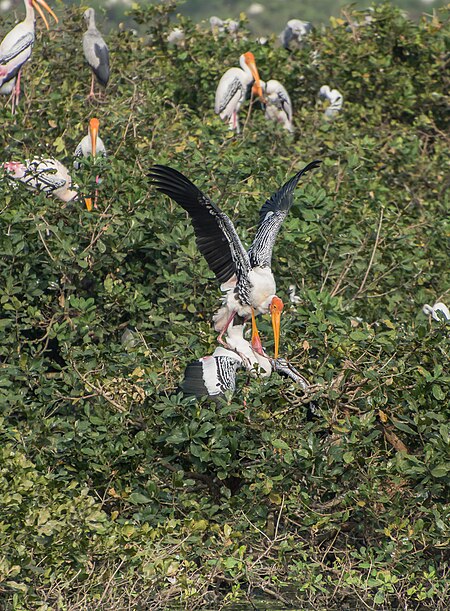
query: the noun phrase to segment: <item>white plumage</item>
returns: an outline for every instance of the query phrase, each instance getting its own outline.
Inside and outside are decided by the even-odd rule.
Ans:
[[[255,83],[255,89],[258,95],[262,96],[260,80],[253,53],[248,52],[240,56],[240,61],[241,68],[229,68],[221,78],[215,94],[215,111],[223,121],[228,121],[230,129],[240,133],[238,117],[238,113],[241,106],[250,92],[252,84]]]
[[[72,180],[66,167],[57,160],[52,158],[36,158],[31,161],[27,161],[24,163],[12,161],[3,163],[3,168],[7,171],[9,178],[20,181],[32,189],[56,197],[65,202],[74,200],[78,194],[76,190],[72,189]]]
[[[324,98],[328,100],[330,104],[326,109],[324,114],[326,118],[331,119],[337,116],[342,108],[343,104],[343,97],[341,93],[335,89],[330,89],[329,85],[325,85],[320,88],[319,93],[319,97]]]
[[[34,8],[38,11],[48,30],[49,26],[45,15],[40,7],[43,7],[52,15],[56,22],[59,21],[52,10],[44,0],[24,0],[26,15],[25,19],[14,27],[4,38],[0,44],[0,92],[6,94],[13,93],[12,107],[13,113],[18,103],[20,94],[20,86],[21,70],[23,66],[30,58],[35,38],[35,17]]]
[[[445,320],[450,321],[450,312],[448,308],[445,304],[441,302],[437,302],[432,306],[426,303],[423,307],[423,312],[427,315],[431,315],[434,320],[439,321]]]
[[[304,39],[312,30],[312,23],[296,19],[290,19],[287,23],[285,28],[279,37],[282,44],[286,49],[294,49],[300,47]]]
[[[268,120],[271,120],[282,124],[285,129],[290,132],[293,133],[292,116],[292,105],[290,97],[283,85],[277,80],[272,79],[267,82],[261,81],[261,86],[265,100],[265,115]]]

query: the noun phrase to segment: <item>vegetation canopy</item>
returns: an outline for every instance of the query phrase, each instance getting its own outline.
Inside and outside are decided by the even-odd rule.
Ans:
[[[86,132],[89,118],[97,117],[109,157],[83,160],[72,176],[84,196],[98,189],[97,207],[88,213],[83,200],[66,204],[0,178],[0,401],[0,605],[2,609],[220,609],[240,602],[245,609],[271,599],[281,608],[447,610],[449,595],[449,326],[423,315],[422,304],[449,300],[448,128],[447,9],[415,24],[390,5],[378,5],[368,13],[350,11],[322,31],[314,31],[299,50],[288,52],[273,37],[264,45],[253,42],[243,22],[235,41],[225,33],[213,34],[181,16],[175,21],[176,3],[135,6],[133,16],[146,31],[143,39],[121,27],[105,36],[111,55],[111,78],[104,98],[87,103],[91,74],[82,56],[82,9],[66,9],[58,27],[38,32],[31,61],[24,67],[24,93],[14,117],[6,100],[0,109],[2,161],[54,156],[71,168],[76,145]],[[153,164],[167,164],[183,172],[230,216],[245,244],[253,236],[261,203],[313,158],[324,161],[296,191],[294,204],[274,246],[274,268],[279,294],[289,305],[288,286],[295,283],[300,302],[284,308],[281,351],[313,384],[307,393],[275,376],[264,382],[241,374],[236,395],[218,403],[184,399],[176,390],[188,362],[214,351],[216,336],[210,321],[220,292],[198,249],[186,212],[152,187],[146,175]],[[242,133],[236,137],[214,113],[214,92],[221,75],[251,49],[263,80],[279,79],[289,92],[294,108],[294,135],[266,119],[257,103],[242,108]],[[341,112],[328,122],[317,93],[323,84],[339,90],[345,99]],[[186,34],[181,46],[168,45],[167,36],[175,22]],[[258,322],[267,349],[272,351],[270,318]],[[4,33],[14,25],[8,20],[0,25]]]

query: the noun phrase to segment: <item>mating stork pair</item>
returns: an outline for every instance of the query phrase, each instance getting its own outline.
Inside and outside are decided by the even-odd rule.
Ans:
[[[237,368],[241,366],[251,369],[257,365],[270,376],[272,369],[280,370],[282,363],[277,362],[279,349],[280,323],[283,302],[276,294],[276,284],[271,268],[272,251],[278,232],[292,205],[295,187],[306,172],[321,165],[319,161],[313,161],[298,172],[264,203],[260,210],[259,225],[253,242],[248,252],[244,247],[230,218],[186,177],[175,169],[161,165],[155,165],[149,174],[158,191],[167,195],[181,206],[191,217],[198,248],[221,284],[221,289],[224,293],[222,305],[213,318],[215,330],[219,333],[218,340],[225,348],[218,348],[212,356],[200,360],[196,366],[192,365],[186,372],[185,383],[189,384],[189,376],[201,374],[206,394],[219,394],[208,391],[214,388],[232,387],[228,380],[234,380]],[[269,358],[262,346],[254,316],[271,312],[274,337],[274,359]],[[251,344],[244,339],[242,322],[252,319],[252,333]],[[240,319],[235,326],[236,319]]]
[[[264,82],[260,78],[253,53],[247,52],[240,56],[240,68],[229,68],[221,78],[215,94],[215,111],[222,120],[228,121],[229,128],[239,133],[240,129],[238,117],[238,113],[243,103],[250,95],[259,97],[265,108],[265,115],[267,119],[281,123],[286,130],[293,132],[292,119],[292,104],[288,93],[281,83],[274,79]]]

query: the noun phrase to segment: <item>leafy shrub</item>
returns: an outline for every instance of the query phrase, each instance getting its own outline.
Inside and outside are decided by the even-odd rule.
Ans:
[[[25,94],[16,117],[2,107],[0,140],[5,160],[52,154],[71,166],[71,154],[86,129],[88,117],[97,115],[110,156],[93,167],[88,161],[73,175],[80,188],[88,193],[100,171],[99,208],[88,214],[79,201],[67,205],[1,181],[1,331],[0,594],[4,609],[209,608],[272,596],[285,606],[445,609],[448,598],[448,476],[450,468],[448,413],[448,326],[427,320],[420,307],[448,293],[448,208],[444,169],[448,159],[444,41],[449,20],[446,11],[415,26],[389,5],[374,7],[371,24],[350,28],[339,20],[292,55],[272,42],[262,47],[241,36],[237,41],[213,36],[180,17],[188,38],[183,50],[166,46],[171,5],[136,7],[134,16],[148,32],[144,39],[120,28],[109,36],[113,73],[105,101],[86,105],[90,74],[81,56],[82,14],[68,9],[59,28],[39,35],[32,60],[24,71]],[[167,163],[182,170],[229,213],[247,244],[252,237],[260,204],[301,165],[317,157],[325,162],[298,190],[295,205],[278,238],[273,262],[280,293],[287,301],[288,284],[296,283],[302,303],[288,308],[283,318],[283,351],[314,383],[306,395],[279,379],[242,381],[235,397],[220,404],[184,399],[175,392],[186,363],[214,350],[216,338],[209,322],[219,296],[183,211],[150,187],[145,174],[153,163]],[[214,89],[221,73],[252,47],[263,79],[280,78],[293,98],[296,134],[287,135],[254,107],[240,138],[230,134],[213,112]],[[316,92],[326,83],[341,89],[345,101],[340,117],[325,123]],[[271,336],[268,320],[260,324],[265,339]]]

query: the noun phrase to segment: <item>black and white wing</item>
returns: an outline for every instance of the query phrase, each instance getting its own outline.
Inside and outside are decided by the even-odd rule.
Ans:
[[[321,161],[316,160],[307,165],[287,182],[269,199],[265,202],[260,211],[260,217],[258,229],[254,240],[248,252],[251,266],[270,267],[273,247],[279,230],[291,207],[293,202],[293,193],[301,177],[310,170],[319,166]]]
[[[279,358],[271,360],[274,370],[281,376],[290,378],[296,383],[301,386],[302,389],[307,389],[310,385],[307,379],[286,360],[282,358]]]
[[[245,279],[251,270],[250,262],[247,253],[244,248],[229,217],[224,213],[188,179],[182,174],[176,170],[167,166],[156,165],[151,168],[149,175],[159,191],[166,194],[175,201],[188,213],[191,218],[196,238],[197,247],[205,258],[210,268],[221,283],[226,283],[236,275],[237,281],[245,284]]]
[[[223,352],[228,352],[231,356],[219,355],[214,355],[203,357],[187,366],[184,374],[184,378],[180,386],[182,391],[185,396],[215,396],[222,395],[227,391],[234,392],[236,385],[236,374],[237,368],[241,366],[241,360],[229,350]]]
[[[21,178],[21,182],[39,191],[50,194],[66,185],[67,181],[65,177],[59,172],[59,167],[61,164],[52,159],[36,159],[29,163],[25,174],[23,178]]]

